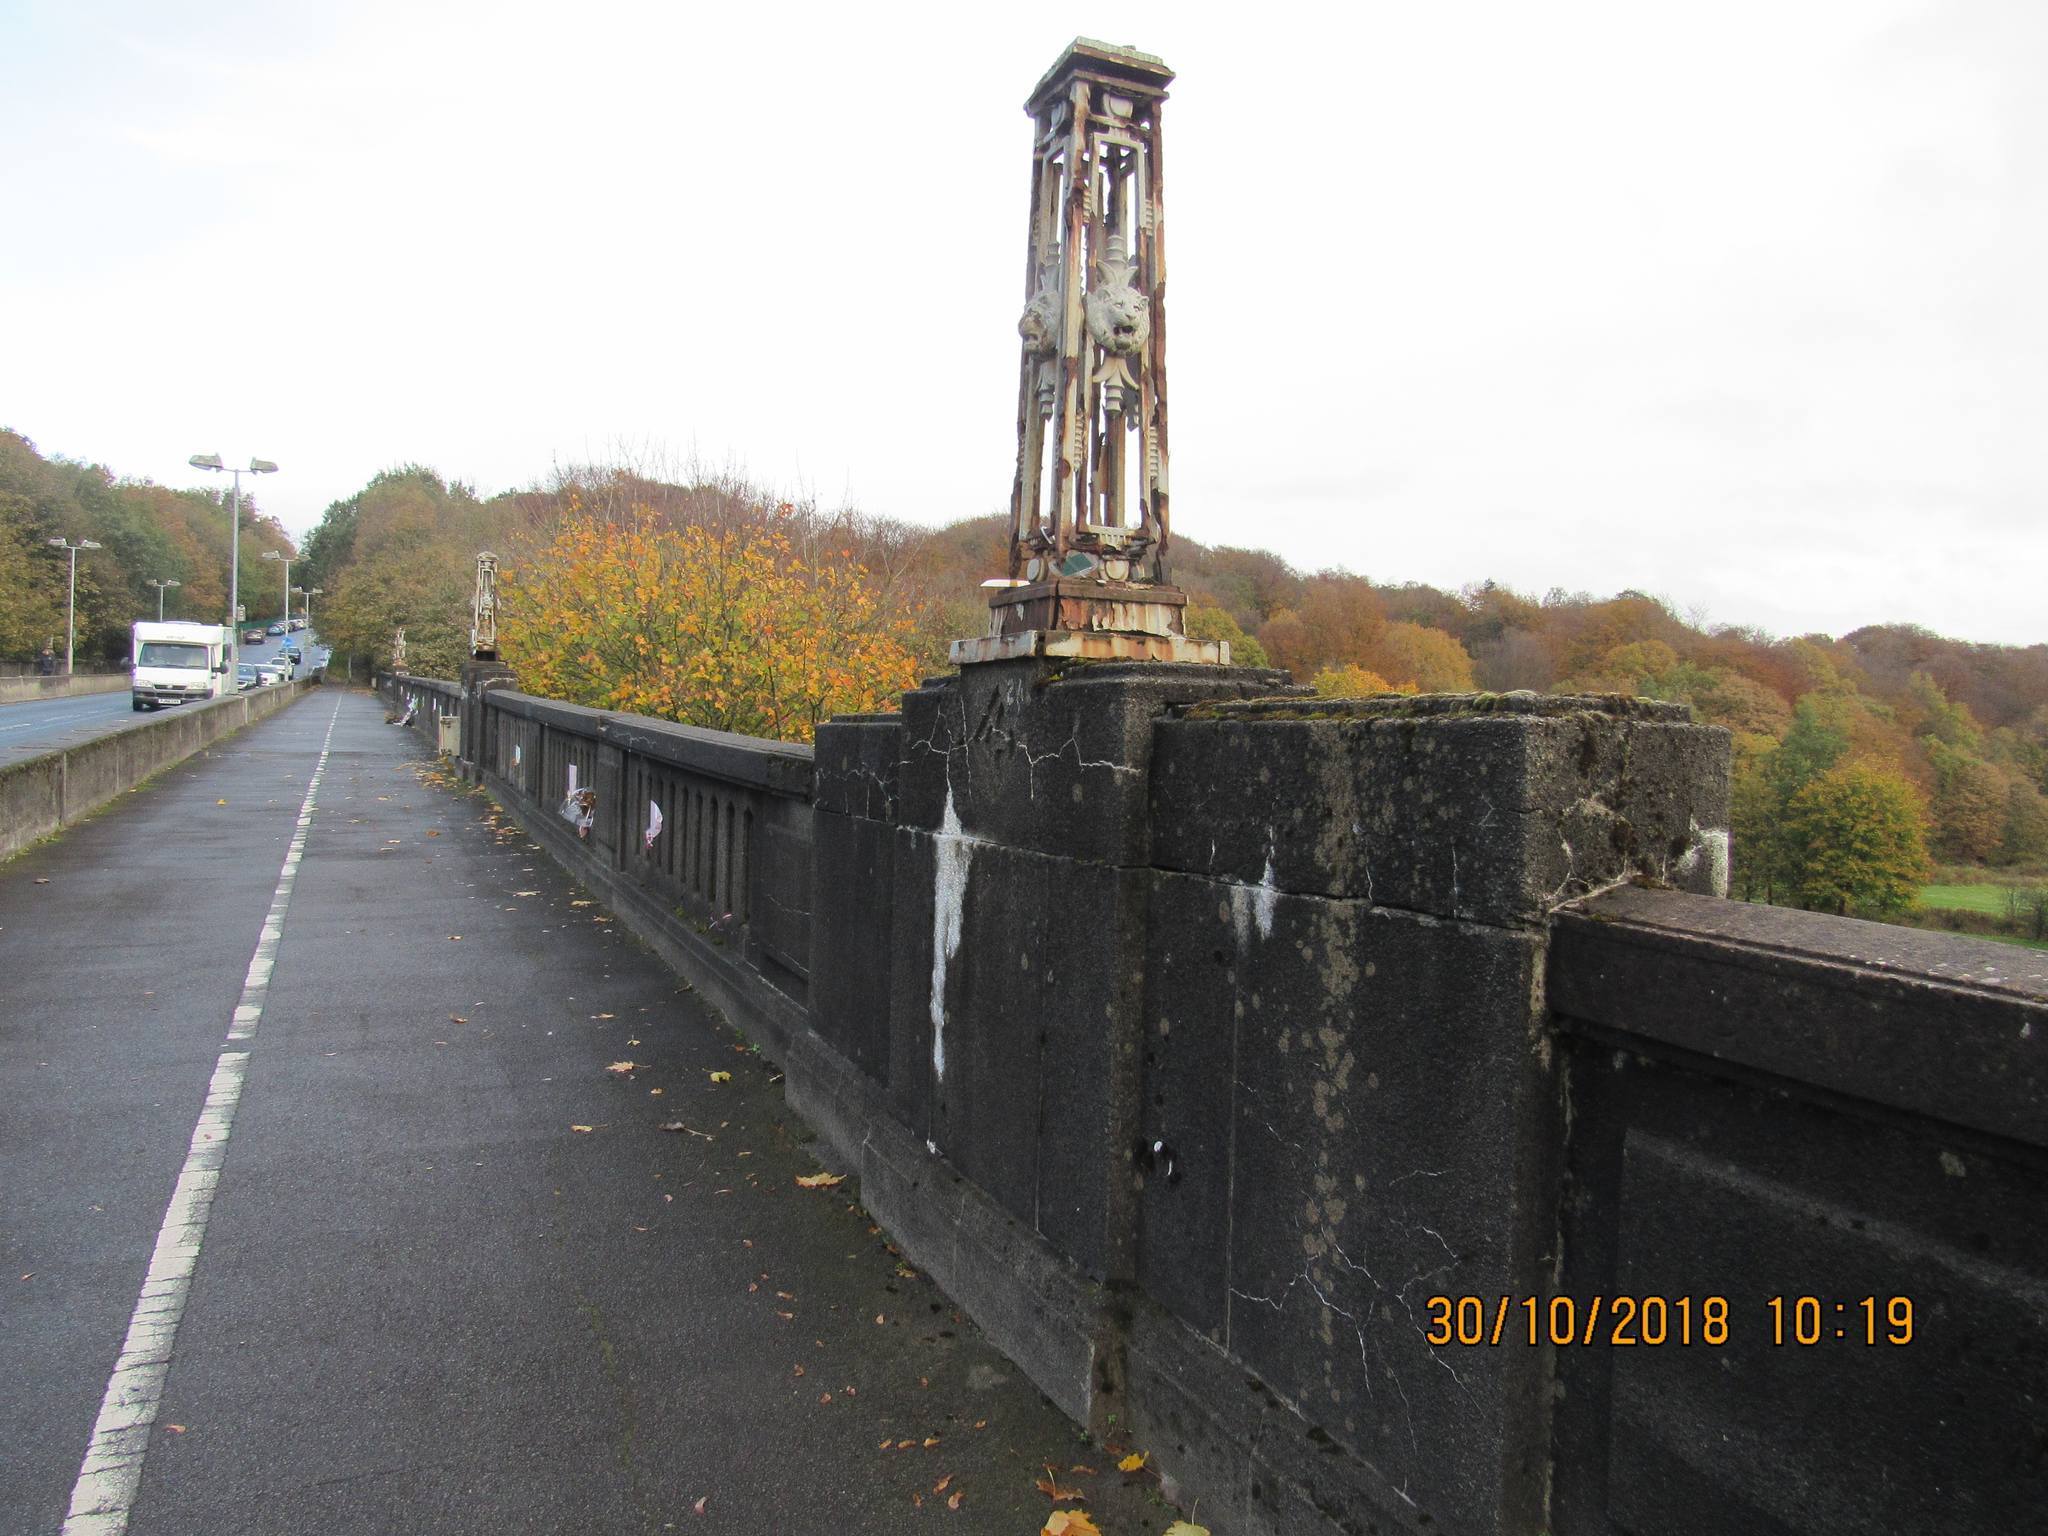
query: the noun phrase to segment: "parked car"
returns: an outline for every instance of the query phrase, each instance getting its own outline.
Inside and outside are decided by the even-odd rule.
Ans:
[[[237,685],[240,690],[269,685],[272,679],[263,668],[254,663],[242,662],[237,666]]]
[[[295,617],[290,620],[290,629],[293,631],[303,630],[306,626],[306,619],[299,617]]]
[[[242,643],[246,645],[256,645],[264,643],[267,634],[260,628],[252,628],[244,631],[242,635]]]
[[[287,632],[285,626],[282,622],[274,622],[267,627],[266,633],[271,636],[282,636]]]
[[[256,670],[263,675],[266,684],[275,683],[281,684],[289,680],[290,675],[286,667],[273,663],[257,663]]]

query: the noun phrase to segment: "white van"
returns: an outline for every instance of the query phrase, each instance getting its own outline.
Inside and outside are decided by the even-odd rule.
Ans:
[[[186,622],[138,622],[133,625],[131,690],[132,708],[138,711],[217,697],[228,691],[232,633],[225,627]]]

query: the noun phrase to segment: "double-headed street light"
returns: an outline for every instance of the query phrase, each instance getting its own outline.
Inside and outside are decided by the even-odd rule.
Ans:
[[[69,552],[69,593],[67,601],[67,644],[65,673],[67,677],[72,675],[75,639],[75,590],[77,553],[81,550],[96,550],[104,547],[96,541],[85,539],[72,544],[61,538],[50,538],[46,542],[53,547],[65,549]]]
[[[239,552],[239,477],[243,470],[225,465],[220,456],[216,454],[194,455],[187,461],[194,467],[231,474],[233,481],[230,498],[231,574],[229,613],[230,638],[228,675],[231,680],[238,676],[240,629],[238,578]],[[273,462],[252,457],[246,471],[254,474],[277,472],[278,466]]]
[[[159,593],[159,623],[164,621],[164,597],[167,589],[180,587],[181,583],[174,579],[159,580],[151,579],[144,584],[156,589]]]

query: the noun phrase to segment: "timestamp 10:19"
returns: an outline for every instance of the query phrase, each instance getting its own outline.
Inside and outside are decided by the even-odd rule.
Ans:
[[[1913,1340],[1915,1322],[1913,1301],[1907,1296],[1880,1298],[1869,1296],[1851,1300],[1831,1300],[1810,1295],[1769,1297],[1766,1305],[1771,1317],[1774,1345],[1812,1346],[1828,1340],[1877,1345],[1907,1345]]]

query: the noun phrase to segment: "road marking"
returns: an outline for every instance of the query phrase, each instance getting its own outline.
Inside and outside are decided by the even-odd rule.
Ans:
[[[220,1055],[178,1179],[157,1236],[149,1267],[75,1484],[61,1536],[119,1536],[127,1527],[170,1361],[251,1055],[247,1049],[224,1049]],[[227,1038],[246,1042],[259,1022],[279,937],[342,702],[338,699],[297,819],[297,824]]]

